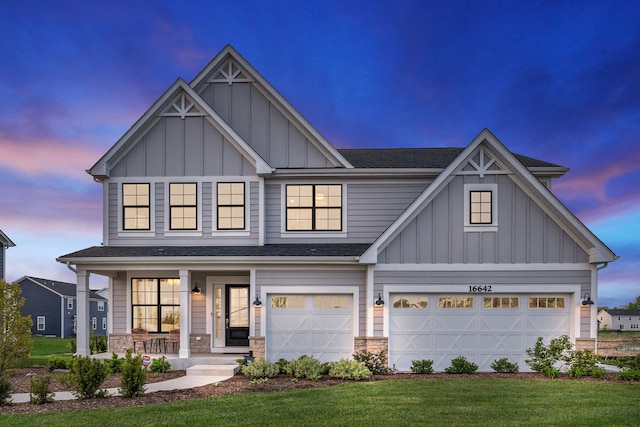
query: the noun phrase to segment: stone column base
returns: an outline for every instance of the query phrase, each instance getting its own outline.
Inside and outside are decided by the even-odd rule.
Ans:
[[[378,353],[382,351],[388,352],[388,337],[354,337],[354,347],[355,351],[361,350],[365,350],[372,353]]]
[[[597,348],[596,338],[576,338],[575,349],[576,351],[583,350],[589,350],[595,353]]]
[[[261,336],[249,336],[249,350],[253,352],[254,359],[266,359],[265,346],[265,337]]]

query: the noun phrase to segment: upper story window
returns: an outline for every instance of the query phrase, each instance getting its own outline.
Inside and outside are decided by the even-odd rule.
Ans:
[[[342,227],[342,185],[286,185],[286,231],[341,231]]]
[[[497,184],[465,184],[464,188],[465,196],[464,206],[465,208],[465,219],[464,223],[465,231],[497,231]]]
[[[123,227],[124,230],[150,230],[150,184],[146,183],[122,183]]]
[[[170,230],[193,230],[197,229],[197,183],[169,183],[169,190],[170,218]]]
[[[97,311],[104,311],[105,306],[104,305],[104,301],[98,301],[97,304]]]
[[[217,185],[217,230],[245,230],[245,183],[241,182],[229,183],[219,182]]]

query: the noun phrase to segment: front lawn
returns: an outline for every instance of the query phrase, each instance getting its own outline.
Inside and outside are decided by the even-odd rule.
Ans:
[[[70,348],[70,344],[71,338],[63,339],[64,338],[47,337],[32,335],[31,340],[32,338],[33,345],[30,357],[19,361],[15,367],[46,366],[49,357],[54,355],[71,358],[72,354]]]
[[[504,426],[556,425],[569,426],[600,425],[637,425],[640,418],[640,383],[609,383],[596,381],[465,378],[456,377],[440,379],[423,379],[394,380],[352,383],[331,387],[281,392],[261,392],[194,400],[132,408],[91,410],[40,414],[5,414],[0,419],[0,425],[13,426],[47,425],[47,427],[77,425],[108,426],[166,426],[199,425],[234,426],[241,425],[276,426],[349,426],[438,425],[475,426],[479,425]]]

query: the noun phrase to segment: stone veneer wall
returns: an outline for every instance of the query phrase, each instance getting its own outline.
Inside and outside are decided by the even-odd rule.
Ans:
[[[361,350],[365,350],[372,353],[378,353],[382,351],[386,351],[388,356],[388,337],[355,337],[354,340],[354,345],[355,351]]]
[[[265,346],[265,337],[261,336],[249,336],[249,350],[253,352],[253,357],[256,359],[266,359]]]
[[[108,347],[108,352],[125,353],[126,348],[133,347],[132,339],[130,334],[111,334],[107,337],[109,342]],[[209,334],[190,334],[190,350],[194,353],[210,353],[211,349],[211,338]],[[167,351],[173,352],[173,343],[168,343]],[[176,351],[179,351],[179,345],[176,345]],[[136,350],[140,349],[138,344]],[[152,339],[153,335],[150,335],[150,339]],[[149,343],[147,347],[149,351]]]
[[[594,338],[576,338],[575,349],[575,350],[579,351],[580,350],[589,350],[593,352],[596,352],[596,339]]]
[[[193,353],[211,353],[211,338],[210,334],[190,334],[190,351]]]

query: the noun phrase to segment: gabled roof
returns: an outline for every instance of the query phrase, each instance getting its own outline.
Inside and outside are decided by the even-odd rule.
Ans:
[[[636,310],[618,309],[604,309],[599,312],[606,312],[611,315],[614,316],[640,316],[640,311]]]
[[[10,240],[7,235],[3,233],[1,229],[0,231],[0,245],[7,247],[11,247],[15,246],[15,243]]]
[[[148,128],[158,120],[158,114],[166,104],[182,92],[188,95],[195,102],[195,107],[206,113],[205,118],[229,141],[255,166],[258,174],[270,174],[272,170],[271,166],[230,126],[180,77],[174,83],[116,143],[102,157],[94,166],[86,171],[97,178],[109,177],[109,163],[117,161],[129,151]]]
[[[500,157],[500,161],[523,181],[529,191],[538,201],[545,212],[562,224],[564,229],[573,237],[589,255],[591,263],[605,263],[613,261],[619,258],[601,241],[550,192],[525,166],[522,162],[501,143],[488,129],[483,129],[459,154],[434,181],[425,190],[371,246],[360,259],[360,263],[376,263],[378,254],[383,249],[402,231],[407,224],[421,212],[424,207],[432,201],[437,194],[445,188],[450,181],[454,178],[455,174],[482,144]]]
[[[76,285],[72,283],[62,282],[49,279],[37,278],[29,276],[24,276],[16,281],[22,286],[24,286],[24,282],[28,282],[42,287],[61,297],[76,298]],[[95,291],[90,290],[90,299],[105,300],[106,302],[106,299],[95,292]]]
[[[386,148],[364,149],[338,149],[351,163],[355,168],[413,168],[436,169],[444,169],[456,159],[462,152],[465,148]],[[516,158],[527,168],[559,168],[567,171],[567,168],[540,160],[525,156],[515,154]]]
[[[242,68],[244,73],[243,78],[247,81],[251,81],[255,87],[261,91],[272,103],[274,103],[287,118],[298,125],[307,135],[310,142],[328,158],[337,167],[352,168],[353,167],[347,159],[309,122],[247,61],[229,44],[225,48],[220,51],[200,73],[188,84],[197,91],[206,81],[213,71],[226,63],[230,58]]]

